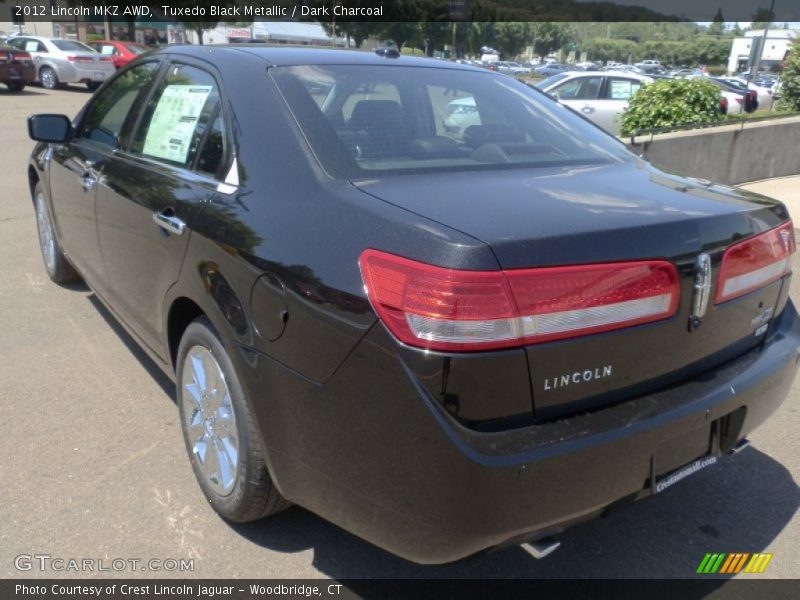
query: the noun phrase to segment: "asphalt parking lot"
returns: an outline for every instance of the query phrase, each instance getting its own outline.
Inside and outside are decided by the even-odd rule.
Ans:
[[[561,536],[562,548],[540,562],[516,546],[444,566],[422,567],[393,556],[297,507],[262,522],[233,526],[219,519],[206,503],[193,477],[182,442],[172,386],[84,286],[65,288],[50,283],[42,265],[24,167],[32,145],[26,135],[25,116],[38,112],[75,114],[90,95],[82,88],[54,91],[31,87],[22,94],[8,94],[3,86],[0,90],[0,380],[0,577],[88,576],[93,573],[18,570],[15,557],[29,555],[102,560],[193,559],[193,572],[123,570],[121,576],[312,578],[411,577],[536,578],[691,577],[706,552],[770,552],[775,555],[762,577],[800,578],[800,495],[796,481],[800,473],[800,380],[795,381],[791,397],[771,420],[751,436],[753,446],[653,498],[573,529]],[[800,185],[760,183],[759,191],[793,193]],[[796,276],[792,294],[800,302],[800,277]]]

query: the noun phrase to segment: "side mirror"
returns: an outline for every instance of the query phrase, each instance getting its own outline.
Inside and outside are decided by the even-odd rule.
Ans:
[[[69,139],[72,128],[71,122],[67,116],[55,114],[40,114],[28,117],[28,129],[29,137],[35,141],[55,143],[64,143]]]

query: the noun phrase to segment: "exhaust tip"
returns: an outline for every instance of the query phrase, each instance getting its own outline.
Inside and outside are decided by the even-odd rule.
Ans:
[[[735,446],[727,452],[732,455],[740,452],[750,446],[751,443],[749,439],[745,438],[738,442]]]
[[[534,542],[526,542],[521,544],[521,547],[532,556],[536,559],[542,559],[553,553],[557,549],[560,547],[561,543],[553,538],[550,537],[541,539]]]

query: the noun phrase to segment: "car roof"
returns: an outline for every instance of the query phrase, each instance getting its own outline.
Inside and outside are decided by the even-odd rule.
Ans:
[[[268,45],[248,44],[198,45],[176,45],[157,50],[153,54],[176,54],[208,60],[210,55],[216,54],[234,57],[238,54],[243,53],[260,58],[272,66],[329,65],[386,65],[452,69],[486,73],[485,69],[453,62],[402,55],[395,58],[381,56],[377,53],[360,50],[338,50],[288,46],[278,47]]]
[[[566,72],[563,74],[570,76],[618,76],[643,80],[643,81],[653,79],[651,77],[633,72],[621,70],[608,70],[600,71],[594,70],[596,71],[576,71]]]

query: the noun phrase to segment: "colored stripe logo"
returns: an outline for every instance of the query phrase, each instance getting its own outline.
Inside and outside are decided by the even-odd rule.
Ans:
[[[763,573],[773,556],[773,553],[707,553],[699,565],[696,571],[697,574],[737,574],[741,572],[748,573]]]

